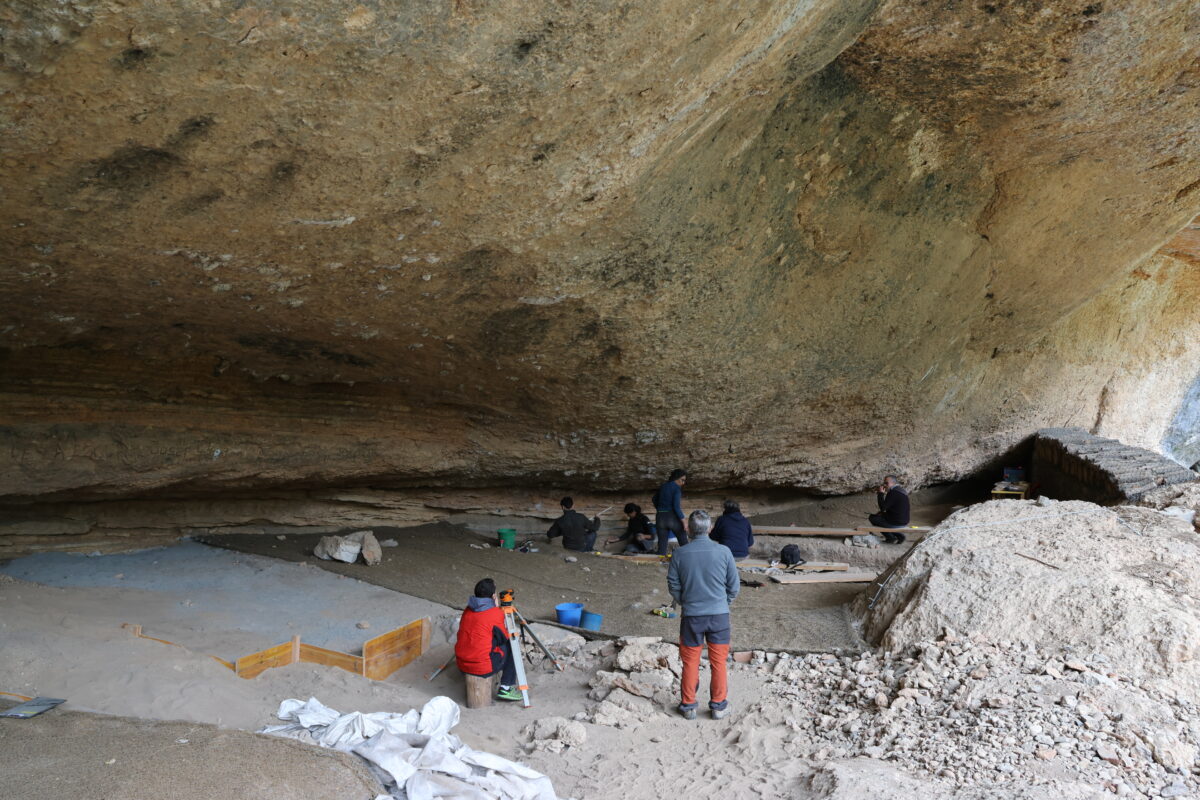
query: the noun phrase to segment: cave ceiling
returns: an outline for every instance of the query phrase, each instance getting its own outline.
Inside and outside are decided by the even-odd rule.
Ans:
[[[15,497],[343,485],[470,486],[533,483],[613,489],[645,485],[675,465],[689,466],[702,486],[790,486],[822,492],[854,491],[895,470],[914,484],[956,479],[988,464],[1042,424],[1134,426],[1138,393],[1115,388],[1131,356],[1157,363],[1157,404],[1176,404],[1197,374],[1192,349],[1151,347],[1163,326],[1195,324],[1197,242],[1185,227],[1200,211],[1200,8],[1189,0],[996,2],[603,2],[472,0],[404,3],[14,2],[0,9],[0,125],[3,129],[0,274],[0,438],[10,456],[0,494]],[[1105,307],[1154,308],[1124,321]]]

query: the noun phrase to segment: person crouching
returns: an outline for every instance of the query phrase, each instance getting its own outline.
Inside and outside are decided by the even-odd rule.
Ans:
[[[505,628],[504,612],[499,608],[495,582],[490,578],[484,578],[477,583],[461,618],[454,652],[458,668],[465,674],[487,678],[500,672],[500,683],[496,696],[499,700],[514,701],[523,699],[517,686],[516,667],[510,643]]]

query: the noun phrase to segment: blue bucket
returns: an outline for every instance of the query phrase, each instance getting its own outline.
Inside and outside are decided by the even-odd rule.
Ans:
[[[583,607],[583,603],[563,603],[556,606],[556,613],[557,621],[561,624],[579,627]]]
[[[583,611],[581,615],[580,626],[585,629],[595,631],[599,631],[601,627],[603,615],[587,611]]]

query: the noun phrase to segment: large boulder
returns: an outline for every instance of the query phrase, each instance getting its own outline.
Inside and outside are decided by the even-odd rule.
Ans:
[[[1083,502],[994,501],[963,509],[939,524],[883,581],[882,588],[868,590],[855,602],[865,637],[889,651],[898,651],[939,638],[948,631],[993,642],[1029,643],[1048,653],[1088,657],[1105,664],[1116,674],[1166,685],[1176,691],[1200,691],[1200,622],[1195,611],[1200,595],[1200,538],[1189,524],[1172,515],[1135,507],[1106,508]]]

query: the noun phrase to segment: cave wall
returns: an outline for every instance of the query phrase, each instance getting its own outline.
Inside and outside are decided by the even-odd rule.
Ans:
[[[1191,2],[764,2],[664,3],[468,0],[440,3],[39,3],[23,0],[0,9],[3,36],[0,284],[7,300],[0,321],[0,495],[12,501],[362,486],[573,485],[605,490],[647,485],[672,465],[690,465],[699,486],[793,486],[823,492],[854,491],[895,470],[915,484],[960,478],[1042,426],[1083,424],[1140,444],[1159,439],[1195,372],[1194,349],[1169,331],[1194,330],[1195,264],[1158,250],[1200,210],[1194,120],[1200,84],[1200,11]],[[1155,380],[1156,411],[1145,415],[1139,380]]]

